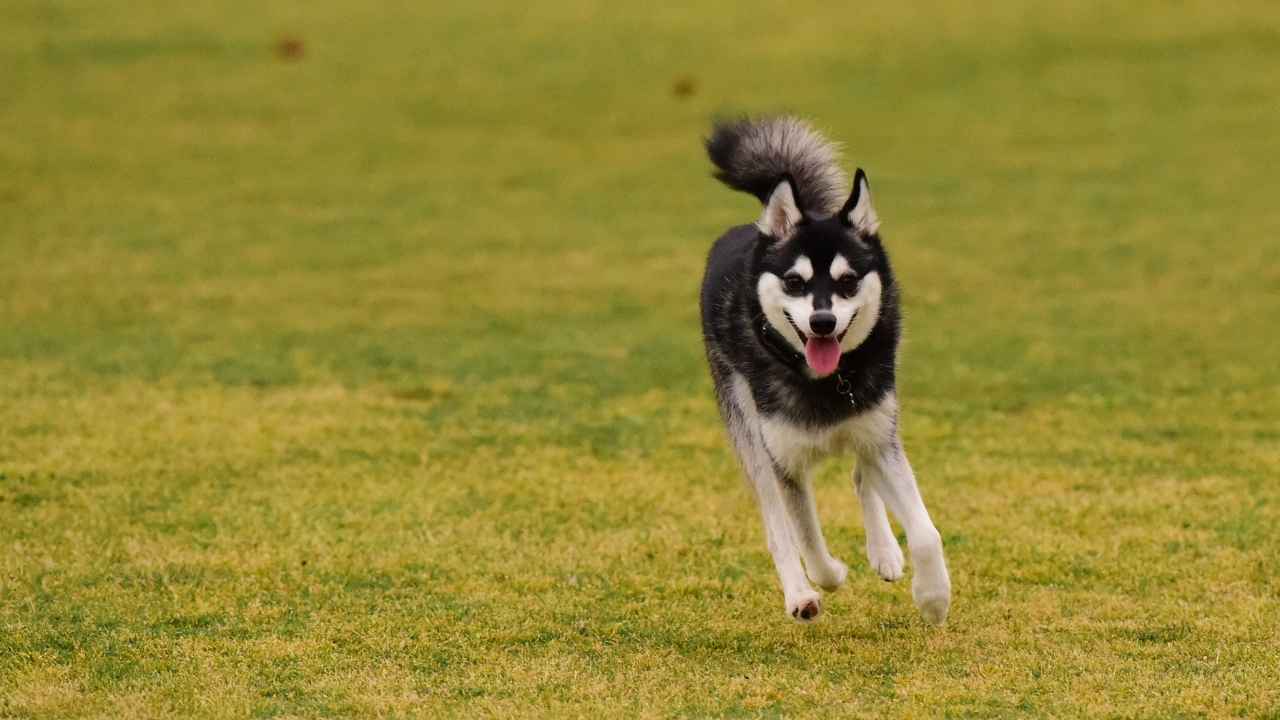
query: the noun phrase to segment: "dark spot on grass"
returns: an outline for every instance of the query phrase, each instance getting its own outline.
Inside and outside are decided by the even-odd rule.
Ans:
[[[679,99],[688,99],[696,94],[698,89],[697,82],[693,77],[685,75],[680,77],[675,80],[672,86],[672,94]]]
[[[274,51],[275,55],[279,60],[287,62],[300,60],[305,55],[305,46],[302,40],[295,36],[290,36],[286,35],[278,38],[275,44]]]

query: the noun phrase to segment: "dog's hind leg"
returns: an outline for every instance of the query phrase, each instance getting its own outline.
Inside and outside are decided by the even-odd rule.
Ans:
[[[940,535],[933,523],[920,495],[914,475],[896,432],[877,447],[867,448],[860,459],[860,467],[865,468],[864,483],[871,486],[904,527],[913,567],[912,596],[925,619],[935,624],[944,623],[950,606],[951,588]]]
[[[773,461],[765,447],[755,406],[744,380],[738,377],[731,398],[725,398],[724,409],[730,436],[750,485],[755,493],[763,521],[767,543],[783,590],[786,612],[798,621],[813,621],[821,612],[820,595],[810,585],[803,569],[794,533],[782,495],[782,491]]]
[[[901,579],[904,567],[904,556],[890,525],[884,502],[872,484],[864,480],[861,466],[854,472],[853,483],[862,508],[868,561],[872,568],[883,580],[891,582]]]
[[[848,570],[845,564],[830,554],[821,527],[817,512],[811,485],[807,476],[794,477],[793,474],[775,466],[775,471],[781,481],[781,493],[796,532],[802,556],[810,579],[825,590],[834,590],[845,582]]]

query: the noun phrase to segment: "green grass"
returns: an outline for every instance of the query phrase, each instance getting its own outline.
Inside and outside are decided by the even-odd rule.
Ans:
[[[937,8],[731,3],[700,10],[561,2],[500,10],[479,3],[5,2],[0,14],[0,717],[557,716],[1280,717],[1280,205],[1277,201],[1280,17],[1270,2],[994,3]],[[723,227],[753,219],[757,206],[713,183],[698,141],[716,112],[784,110],[814,117],[870,173],[909,315],[901,375],[904,439],[948,549],[956,600],[946,628],[924,626],[903,584],[884,585],[867,569],[847,462],[824,465],[817,490],[830,542],[855,571],[814,627],[787,621],[754,508],[723,439],[702,360],[695,301],[704,252]],[[305,43],[302,58],[281,60],[272,48],[287,35]]]

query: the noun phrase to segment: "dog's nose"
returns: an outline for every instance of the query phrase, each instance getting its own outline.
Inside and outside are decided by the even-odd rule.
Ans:
[[[828,335],[835,331],[836,325],[836,318],[833,312],[827,311],[817,311],[812,314],[809,321],[810,328],[816,335]]]

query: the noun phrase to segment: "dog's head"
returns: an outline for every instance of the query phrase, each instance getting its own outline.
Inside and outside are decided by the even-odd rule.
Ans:
[[[756,226],[762,235],[755,277],[758,299],[767,322],[793,347],[805,355],[810,373],[817,378],[834,374],[842,354],[855,348],[867,338],[879,319],[888,265],[878,234],[878,221],[865,173],[858,168],[850,198],[838,212],[828,217],[812,217],[801,213],[791,181],[785,178],[773,191]]]

